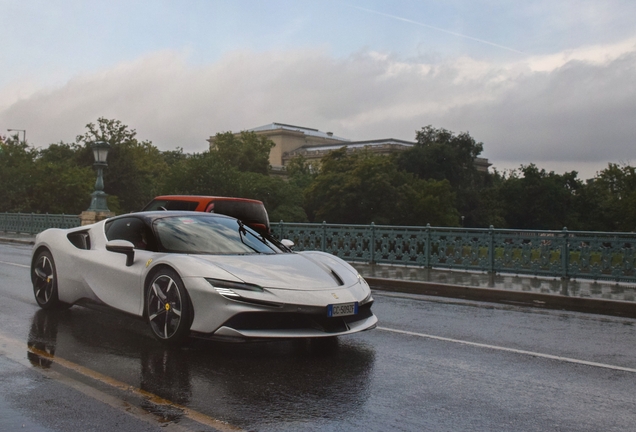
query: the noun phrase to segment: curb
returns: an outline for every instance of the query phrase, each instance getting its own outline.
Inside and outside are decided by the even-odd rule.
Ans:
[[[34,245],[36,240],[32,239],[27,239],[7,238],[0,238],[0,243],[11,243],[29,245]]]
[[[365,279],[373,289],[395,292],[457,298],[471,300],[510,304],[548,309],[564,310],[623,317],[636,318],[636,303],[622,301],[586,298],[580,297],[570,297],[548,294],[533,293],[486,288],[480,288],[431,282],[422,282],[366,277]]]

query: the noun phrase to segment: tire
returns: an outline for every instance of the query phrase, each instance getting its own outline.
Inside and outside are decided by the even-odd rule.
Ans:
[[[152,276],[147,287],[145,303],[146,312],[152,333],[160,341],[168,345],[178,345],[184,342],[188,336],[192,320],[192,313],[190,301],[184,285],[178,274],[170,269],[162,269]]]
[[[43,250],[38,254],[33,262],[31,270],[31,277],[36,301],[42,309],[53,310],[55,309],[59,310],[68,308],[72,305],[59,301],[56,267],[51,253],[47,250]]]

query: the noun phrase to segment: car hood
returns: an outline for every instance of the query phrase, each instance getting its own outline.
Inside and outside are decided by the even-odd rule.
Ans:
[[[196,259],[219,267],[244,282],[258,285],[267,288],[302,290],[314,290],[331,289],[349,286],[358,282],[357,275],[351,270],[347,264],[328,257],[323,257],[318,254],[308,254],[293,253],[289,254],[226,256],[196,256]]]

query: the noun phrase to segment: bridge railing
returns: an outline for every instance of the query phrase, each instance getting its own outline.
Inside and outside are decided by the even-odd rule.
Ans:
[[[80,217],[76,215],[52,214],[22,213],[0,213],[0,232],[10,232],[30,234],[36,234],[49,228],[70,228],[80,226]]]
[[[398,226],[291,223],[280,222],[272,226],[274,235],[279,238],[287,238],[295,242],[295,250],[318,250],[330,253],[351,262],[361,262],[417,266],[422,267],[518,274],[553,277],[636,282],[636,233],[622,233],[570,231],[565,229],[558,231],[450,228],[425,226],[421,227]],[[35,234],[51,227],[66,228],[80,226],[80,216],[67,215],[12,213],[0,213],[0,231]]]
[[[588,232],[563,230],[557,231],[490,229],[479,229],[424,227],[407,227],[370,225],[308,224],[280,222],[272,227],[276,236],[294,241],[296,250],[319,250],[330,253],[350,261],[440,268],[567,278],[577,278],[626,282],[636,282],[636,234],[629,233]]]

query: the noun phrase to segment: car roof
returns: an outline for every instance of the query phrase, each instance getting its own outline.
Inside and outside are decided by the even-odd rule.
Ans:
[[[190,216],[195,217],[206,217],[217,218],[236,219],[229,216],[217,213],[211,213],[191,211],[168,211],[159,210],[153,211],[137,212],[119,215],[108,219],[110,221],[128,217],[135,217],[143,220],[147,223],[150,224],[156,220],[168,217]]]
[[[213,200],[234,201],[249,202],[258,203],[262,204],[262,201],[257,200],[253,199],[234,197],[213,196],[199,195],[160,195],[162,196],[157,196],[152,200],[175,200],[196,202],[203,201]]]

